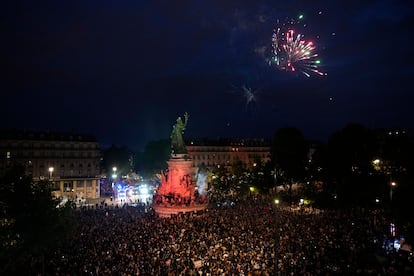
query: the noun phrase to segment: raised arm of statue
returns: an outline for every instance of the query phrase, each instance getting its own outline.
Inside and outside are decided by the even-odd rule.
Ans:
[[[186,127],[188,122],[189,116],[187,112],[184,114],[184,116],[185,120],[183,128],[184,131]]]

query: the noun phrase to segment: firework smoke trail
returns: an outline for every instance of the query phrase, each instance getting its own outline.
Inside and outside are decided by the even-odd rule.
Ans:
[[[257,103],[258,99],[257,96],[261,90],[257,89],[253,89],[244,83],[242,86],[240,86],[232,85],[233,88],[231,92],[232,93],[238,94],[238,95],[244,103],[247,110],[248,109],[253,108]]]
[[[242,86],[242,91],[246,100],[246,105],[248,105],[252,102],[255,102],[256,100],[256,96],[253,90],[245,85]]]

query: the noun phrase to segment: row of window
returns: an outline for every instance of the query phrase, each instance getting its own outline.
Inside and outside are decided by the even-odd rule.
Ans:
[[[67,163],[69,162],[64,163],[60,163],[60,165],[56,165],[55,166],[56,162],[47,162],[46,166],[44,162],[36,163],[29,160],[26,164],[28,165],[25,165],[29,168],[33,168],[41,170],[45,170],[49,171],[50,168],[56,169],[58,168],[62,169],[66,168],[70,168],[72,169],[76,167],[80,168],[87,167],[88,169],[92,168],[99,169],[99,166],[95,161],[92,165],[92,163],[79,163],[75,165],[75,163]]]
[[[7,151],[6,154],[1,154],[7,158],[5,159],[16,158],[38,157],[61,158],[98,158],[100,155],[100,153],[96,151],[87,151],[89,152],[81,151],[83,152],[78,151],[74,152],[62,151],[50,151],[52,152],[44,151],[33,151],[35,152],[27,151],[17,151],[13,152]]]
[[[234,147],[230,148],[226,147],[221,147],[223,148],[188,148],[188,151],[191,152],[269,152],[270,150],[271,149],[266,147],[262,148],[242,148]]]
[[[207,160],[211,159],[224,160],[230,160],[231,158],[231,156],[229,155],[197,155],[193,155],[192,158],[196,160]]]
[[[93,187],[92,183],[93,185],[92,181],[88,180],[84,182],[77,182],[76,185],[77,189],[81,189],[87,187],[85,188],[90,189]],[[67,181],[63,182],[63,190],[67,191],[70,190],[74,189],[74,182],[72,181]],[[53,190],[60,190],[61,186],[62,183],[57,181],[53,182],[52,181],[52,186]]]
[[[97,143],[83,143],[79,144],[75,143],[44,143],[34,142],[36,143],[28,142],[2,142],[4,143],[0,143],[0,148],[30,148],[45,149],[49,148],[58,149],[99,149],[99,147]]]
[[[50,173],[50,172],[43,171],[38,171],[30,169],[28,169],[27,172],[28,174],[33,176],[34,177],[47,177],[45,178],[54,177],[58,177],[62,178],[69,177],[94,177],[99,174],[99,170],[94,172],[90,170],[77,170],[79,171],[71,170],[60,170],[57,172]]]
[[[235,159],[240,160],[238,159],[256,159],[254,158],[262,159],[262,160],[266,159],[268,155],[266,154],[258,155],[260,154],[250,154],[246,156],[241,157],[238,155],[239,156],[229,155],[218,155],[212,154],[214,155],[210,155],[206,154],[208,155],[192,155],[192,158],[196,160],[211,160],[209,159],[216,160],[231,160],[232,158]]]
[[[208,167],[217,167],[219,165],[230,166],[230,161],[226,161],[225,164],[214,161],[209,161],[205,162],[195,162],[193,163],[193,167],[198,168],[203,164]]]

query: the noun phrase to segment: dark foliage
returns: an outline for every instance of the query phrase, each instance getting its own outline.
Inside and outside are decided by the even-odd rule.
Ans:
[[[103,151],[103,160],[102,165],[103,169],[107,172],[112,173],[112,168],[117,166],[117,173],[123,175],[127,174],[134,170],[133,154],[128,148],[124,147],[119,147],[112,145],[111,147]]]
[[[0,238],[2,245],[0,252],[0,260],[3,265],[0,268],[1,275],[17,274],[28,275],[31,269],[30,256],[42,256],[54,247],[61,245],[70,238],[76,228],[76,224],[72,214],[73,208],[68,204],[60,208],[56,208],[58,201],[52,198],[50,184],[48,181],[33,182],[30,177],[25,176],[23,167],[12,167],[0,180],[0,197],[1,207],[0,220],[2,224]]]
[[[170,156],[171,152],[171,147],[169,139],[162,139],[164,140],[151,141],[147,144],[139,162],[140,172],[144,177],[149,177],[154,174],[159,173],[163,170],[167,169],[167,162]]]
[[[285,181],[302,180],[305,175],[305,164],[307,159],[308,149],[305,139],[301,132],[295,128],[283,128],[277,130],[274,135],[272,143],[271,154],[272,162],[276,169],[282,171]]]

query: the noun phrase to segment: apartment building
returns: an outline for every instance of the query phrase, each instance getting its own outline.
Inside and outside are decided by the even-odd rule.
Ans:
[[[270,160],[270,153],[271,141],[264,139],[225,139],[190,139],[186,142],[186,146],[188,153],[192,160],[194,168],[199,168],[202,164],[207,168],[211,170],[219,165],[230,167],[240,162],[243,166],[248,167],[252,166],[260,160],[261,162],[265,163]]]
[[[75,133],[41,132],[12,130],[0,130],[0,174],[4,173],[6,169],[16,164],[23,165],[27,175],[31,176],[34,182],[47,179],[51,181],[53,186],[53,194],[58,197],[65,196],[75,199],[95,199],[100,197],[100,170],[101,152],[99,144],[94,136]]]

